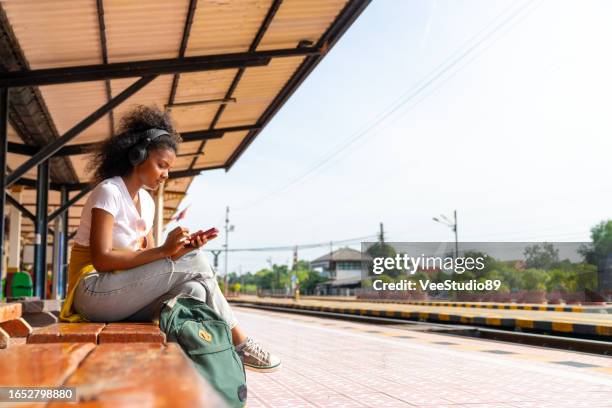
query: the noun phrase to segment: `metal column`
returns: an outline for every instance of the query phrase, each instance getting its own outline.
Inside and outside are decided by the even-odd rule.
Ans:
[[[5,184],[6,164],[8,141],[7,135],[8,123],[8,115],[9,93],[8,88],[0,88],[0,173],[1,177],[0,186],[0,294],[3,294],[2,279],[5,273],[4,268],[4,231],[5,227],[4,223],[5,217]]]
[[[69,225],[68,212],[67,210],[62,218],[62,232],[64,245],[62,247],[62,259],[64,260],[64,264],[62,268],[61,282],[60,289],[60,299],[64,299],[66,296],[66,288],[68,284],[68,242],[70,239],[68,236],[69,232],[68,229]],[[62,189],[62,204],[64,200],[68,201],[69,197],[68,190]],[[66,196],[64,197],[64,193]]]
[[[21,263],[21,230],[22,214],[20,210],[14,206],[9,209],[9,223],[10,225],[9,230],[8,241],[9,247],[8,254],[7,273],[13,273],[19,271]],[[22,191],[22,186],[17,186],[12,188],[13,198],[21,202]]]
[[[62,299],[63,277],[63,272],[65,261],[63,248],[65,245],[65,240],[66,236],[64,228],[64,215],[69,211],[67,210],[62,213],[62,216],[57,217],[54,221],[54,226],[53,255],[53,275],[51,295],[51,299]],[[61,196],[61,207],[67,202],[67,188],[63,185],[60,192]]]
[[[62,243],[62,250],[61,254],[62,258],[62,264],[58,281],[59,295],[59,299],[64,299],[66,295],[67,276],[68,256],[68,251],[69,217],[69,210],[67,210],[61,215],[62,233],[61,231]],[[61,188],[61,200],[62,204],[69,200],[69,195],[68,190],[64,187]]]
[[[47,255],[48,219],[48,203],[49,181],[49,160],[47,159],[37,166],[38,176],[37,174],[36,188],[37,192],[36,199],[35,243],[34,252],[34,276],[35,280],[34,295],[43,300],[46,296]]]

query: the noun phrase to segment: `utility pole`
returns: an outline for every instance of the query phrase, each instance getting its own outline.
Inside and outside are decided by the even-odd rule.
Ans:
[[[290,289],[293,294],[294,299],[296,295],[297,285],[298,277],[297,279],[298,259],[298,248],[297,244],[294,248],[293,257],[293,263],[291,276],[290,281]]]
[[[383,224],[381,221],[380,226],[379,240],[382,245],[384,245],[385,241],[384,236],[384,229]]]
[[[229,222],[229,206],[226,206],[226,210],[225,231],[225,260],[224,258],[225,263],[224,290],[224,295],[227,296],[228,292],[228,251],[229,233],[230,229]]]
[[[458,258],[458,231],[457,216],[457,212],[458,211],[454,210],[454,221],[453,228],[455,235],[455,258]]]
[[[272,264],[272,259],[271,257],[267,257],[266,260],[269,266],[271,272],[274,272],[273,263]],[[271,281],[272,291],[273,294],[275,287],[275,281],[273,278]]]
[[[214,258],[214,266],[216,270],[218,267],[218,259],[221,252],[220,250],[212,250],[211,253],[213,254]]]
[[[299,280],[297,275],[298,263],[298,248],[297,244],[294,248],[293,269],[293,273],[291,279],[291,289],[293,293],[293,298],[296,302],[300,297],[300,287]]]
[[[297,270],[298,256],[298,249],[297,244],[294,248],[293,257],[293,264],[292,269],[293,271]]]

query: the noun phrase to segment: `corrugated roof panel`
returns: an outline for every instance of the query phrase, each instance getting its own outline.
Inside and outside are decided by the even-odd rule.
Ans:
[[[229,104],[224,111],[220,119],[218,126],[222,127],[253,124],[257,122],[260,116],[273,100],[288,80],[303,61],[303,57],[293,57],[291,58],[285,58],[273,59],[268,66],[247,68],[234,93],[237,103]]]
[[[195,14],[187,49],[186,56],[205,55],[239,52],[247,51],[251,44],[257,32],[271,5],[271,0],[234,0],[230,1],[216,0],[199,1]]]
[[[204,154],[198,158],[195,168],[210,167],[224,165],[232,154],[249,132],[245,131],[242,132],[228,132],[220,139],[214,139],[207,141],[204,150]]]
[[[182,178],[178,179],[174,179],[168,180],[165,183],[164,191],[166,192],[173,191],[180,191],[185,192],[186,188],[191,184],[192,178]]]
[[[118,0],[104,0],[106,34],[108,47],[109,63],[117,62],[169,58],[177,58],[183,34],[189,1],[181,0],[149,1],[145,2]]]
[[[41,86],[40,91],[51,114],[55,125],[60,135],[63,134],[86,117],[95,111],[107,101],[105,90],[105,86],[103,81],[76,83],[57,85]],[[106,115],[93,124],[75,138],[69,144],[93,142],[101,139],[109,135],[110,131],[109,117]]]
[[[209,71],[190,73],[184,73],[180,75],[174,102],[178,103],[219,99],[224,98],[230,85],[238,70],[236,69],[225,69],[227,70]]]
[[[294,0],[283,2],[259,45],[258,50],[263,50],[287,48],[294,48],[303,40],[308,40],[315,44],[345,6],[347,2],[346,0]]]
[[[199,101],[207,101],[223,99],[237,72],[236,68],[228,70],[210,71],[195,73],[190,73],[182,74],[178,83],[176,95],[174,103],[179,103]],[[180,132],[208,129],[219,107],[219,103],[174,107],[170,110]]]
[[[176,157],[171,170],[173,171],[182,170],[186,170],[191,163],[194,157],[195,156],[187,156],[185,157]]]
[[[184,132],[208,129],[219,107],[219,104],[208,104],[206,105],[201,105],[185,107],[173,108],[171,114],[177,126],[178,132]]]
[[[179,145],[179,154],[195,153],[199,147],[201,143],[200,141],[196,141],[192,142],[184,142]]]
[[[129,111],[136,105],[144,105],[149,106],[156,105],[159,109],[163,110],[168,101],[173,75],[164,75],[157,78],[128,99],[127,101],[120,105],[114,110],[115,115],[116,127],[120,122],[122,115]],[[112,95],[115,96],[136,81],[136,78],[111,80]]]
[[[29,63],[31,69],[97,64],[102,62],[102,58],[98,24],[96,2],[91,0],[22,0],[18,1],[4,1],[2,4],[21,47]]]

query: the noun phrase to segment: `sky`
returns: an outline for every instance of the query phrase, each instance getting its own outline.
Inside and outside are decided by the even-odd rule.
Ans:
[[[451,229],[431,219],[457,210],[459,241],[589,241],[591,226],[611,218],[612,188],[610,181],[612,67],[609,41],[612,36],[612,2],[543,0],[500,1],[486,0],[418,1],[374,0],[228,172],[207,171],[193,181],[180,208],[192,204],[181,224],[193,230],[224,227],[226,206],[230,206],[230,249],[276,247],[322,243],[320,247],[298,250],[299,259],[312,260],[342,245],[332,243],[354,239],[349,245],[359,250],[359,238],[376,235],[382,222],[387,241],[453,241]],[[292,251],[229,252],[228,269],[237,273],[256,272],[271,263],[291,265]],[[224,233],[205,247],[209,249],[221,249],[225,239]],[[221,275],[226,271],[221,256],[218,269]]]

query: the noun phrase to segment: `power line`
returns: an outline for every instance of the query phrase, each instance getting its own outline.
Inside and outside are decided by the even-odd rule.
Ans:
[[[271,197],[284,191],[293,185],[301,181],[327,163],[344,150],[368,134],[369,132],[388,118],[400,108],[420,94],[436,81],[439,78],[477,49],[483,43],[507,25],[529,6],[534,2],[528,1],[519,7],[492,30],[482,38],[470,46],[451,62],[446,62],[459,52],[456,51],[427,75],[418,83],[403,94],[388,107],[371,123],[349,137],[343,144],[327,153],[324,157],[308,170],[301,174],[291,179],[284,186],[269,193],[246,206],[237,209],[237,211],[242,211],[248,208],[255,206]],[[474,40],[494,22],[504,15],[508,13],[511,8],[507,8],[481,30],[460,47],[459,50]],[[418,84],[433,74],[433,76],[420,85]]]
[[[280,246],[265,247],[253,248],[236,248],[227,250],[230,252],[260,252],[283,251],[293,251],[296,247],[299,249],[308,249],[322,247],[329,247],[330,241],[327,241],[322,243],[317,243],[296,245]],[[378,237],[376,233],[371,235],[335,241],[331,241],[336,245],[343,245],[351,243],[361,242],[365,240]],[[209,251],[213,251],[217,249],[204,249]]]

